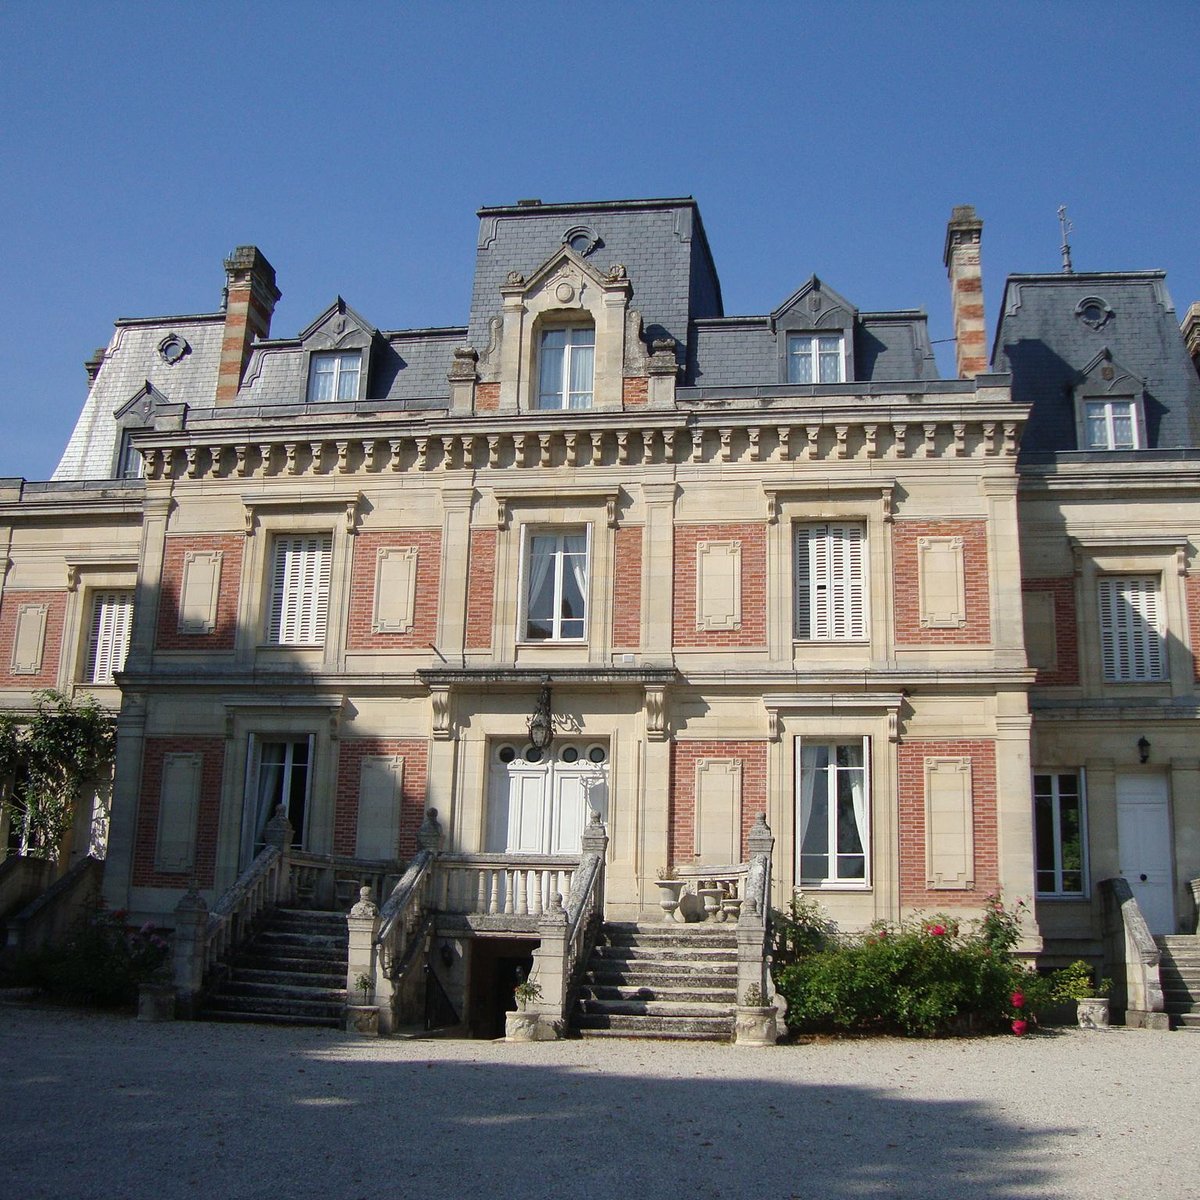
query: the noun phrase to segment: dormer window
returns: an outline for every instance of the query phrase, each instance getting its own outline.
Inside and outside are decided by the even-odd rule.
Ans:
[[[843,334],[805,333],[789,333],[787,339],[787,366],[788,382],[797,384],[838,383],[845,381],[845,343]]]
[[[589,325],[548,328],[542,332],[539,354],[539,378],[538,409],[586,409],[592,407],[595,351],[595,328]]]
[[[1133,399],[1114,399],[1086,400],[1084,406],[1084,421],[1087,450],[1120,450],[1140,448],[1136,407]]]
[[[311,354],[307,397],[308,403],[316,403],[336,401],[353,401],[358,399],[362,354],[360,350],[344,352],[315,352]]]

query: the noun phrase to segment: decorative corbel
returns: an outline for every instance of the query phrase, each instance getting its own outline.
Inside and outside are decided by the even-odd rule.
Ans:
[[[270,470],[272,451],[273,446],[269,443],[260,443],[259,450],[262,472],[264,476],[269,474]]]
[[[185,447],[184,452],[186,460],[186,471],[187,477],[193,479],[197,477],[198,469],[198,447],[193,445]]]
[[[374,471],[376,468],[376,461],[377,443],[375,439],[371,438],[362,440],[363,464],[364,471]]]
[[[1175,554],[1177,574],[1181,577],[1186,577],[1187,573],[1187,551],[1188,547],[1186,542],[1182,542],[1177,545]]]
[[[428,445],[429,441],[428,437],[423,436],[416,438],[416,446],[417,448],[415,465],[417,470],[422,472],[428,470]]]
[[[224,447],[220,445],[214,445],[209,448],[210,458],[210,466],[211,474],[215,477],[219,476],[221,471]]]
[[[781,508],[778,492],[772,489],[765,489],[765,494],[767,509],[767,516],[768,524],[773,525],[778,524]]]
[[[548,433],[538,433],[539,449],[539,466],[548,468],[551,464],[551,441],[552,435]]]
[[[887,735],[889,743],[896,744],[899,740],[899,713],[898,708],[889,708],[887,711]]]
[[[761,431],[759,427],[749,427],[747,431],[748,435],[750,454],[751,460],[755,462],[761,461]]]
[[[254,506],[247,503],[244,507],[244,532],[246,537],[253,537],[256,531],[257,518]]]
[[[703,458],[703,431],[700,427],[692,430],[692,444],[691,459],[692,463],[700,463]]]
[[[234,456],[233,473],[240,477],[244,477],[246,473],[246,453],[250,447],[244,442],[239,442],[233,449]]]
[[[640,432],[642,463],[646,464],[650,464],[654,461],[655,451],[655,431],[651,429],[645,429]]]
[[[768,730],[768,734],[769,740],[776,743],[782,740],[783,732],[783,724],[779,708],[775,707],[767,708]]]
[[[840,460],[847,458],[848,440],[848,425],[835,425],[835,443],[834,458]]]
[[[456,458],[456,447],[461,444],[461,439],[451,435],[441,436],[442,456],[441,466],[444,471],[453,469]]]
[[[894,442],[894,454],[896,458],[902,458],[906,456],[907,450],[906,446],[907,432],[907,423],[894,423],[892,426]]]
[[[616,493],[612,493],[606,499],[606,513],[607,527],[615,530],[618,526],[617,503],[618,497]]]
[[[487,464],[489,468],[498,468],[500,461],[500,436],[496,434],[487,434],[488,460]]]
[[[820,425],[808,425],[806,428],[806,443],[804,451],[805,459],[814,460],[818,457],[819,451],[818,441],[820,432]]]
[[[348,534],[354,536],[357,531],[357,526],[361,496],[356,496],[347,502],[345,511],[346,529]]]
[[[590,433],[591,445],[591,462],[593,466],[598,466],[602,465],[603,457],[603,431],[593,431]]]
[[[621,430],[616,433],[618,456],[618,463],[622,465],[628,464],[629,460],[629,430]]]
[[[1085,555],[1083,547],[1078,541],[1072,540],[1071,546],[1073,561],[1073,569],[1075,577],[1079,578],[1083,575]]]
[[[322,472],[322,468],[324,447],[324,442],[320,441],[314,441],[310,443],[311,467],[314,474],[318,474]]]
[[[293,442],[288,442],[284,444],[285,456],[285,473],[290,476],[295,476],[298,472],[297,443]]]
[[[778,454],[780,461],[789,461],[791,452],[790,447],[790,426],[781,426],[776,429],[778,444]]]
[[[873,459],[877,457],[877,438],[878,426],[873,424],[863,426],[865,451],[867,459]]]
[[[644,690],[644,702],[647,736],[650,741],[661,742],[667,740],[666,703],[666,688],[662,686],[647,686]]]
[[[882,520],[886,523],[892,523],[894,520],[894,488],[889,484],[881,489]]]
[[[349,470],[349,442],[343,440],[336,442],[337,462],[336,471],[340,474],[346,474]]]
[[[961,457],[965,452],[965,439],[966,427],[965,423],[957,422],[953,424],[953,437],[952,454],[956,457]]]
[[[451,721],[450,688],[446,686],[431,687],[432,731],[435,740],[443,741],[452,740],[454,733]]]
[[[532,448],[534,435],[530,433],[517,434],[517,438],[519,445],[519,465],[523,467],[529,467],[533,465],[532,460]]]
[[[995,453],[995,444],[996,426],[995,422],[985,422],[982,427],[983,431],[984,452],[989,457]]]
[[[388,466],[390,471],[397,472],[401,470],[401,454],[403,443],[402,439],[395,438],[389,440],[389,459]]]
[[[578,466],[578,432],[569,432],[564,435],[567,465],[571,467]]]
[[[1016,422],[1004,422],[1003,427],[1003,454],[1006,456],[1014,456],[1017,450],[1016,437]]]
[[[937,427],[936,423],[923,423],[923,442],[921,450],[922,457],[929,458],[934,457],[936,453],[936,437]]]
[[[156,480],[160,478],[163,472],[163,463],[162,452],[156,447],[143,452],[146,477],[152,480]]]
[[[68,564],[66,570],[67,581],[66,584],[68,593],[75,593],[78,588],[80,574],[80,570],[78,564]],[[7,567],[4,573],[7,574]]]
[[[497,513],[497,527],[498,531],[503,531],[508,530],[511,516],[509,503],[506,497],[496,497]]]
[[[676,429],[663,429],[662,434],[664,453],[664,461],[671,464],[674,460],[676,439]]]

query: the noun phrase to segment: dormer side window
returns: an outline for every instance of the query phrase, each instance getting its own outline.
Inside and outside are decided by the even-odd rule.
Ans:
[[[362,362],[362,350],[313,352],[310,357],[307,399],[309,403],[340,401],[354,401],[358,399],[360,374]]]

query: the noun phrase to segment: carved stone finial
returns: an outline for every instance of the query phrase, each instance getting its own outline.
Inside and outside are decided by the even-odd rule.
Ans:
[[[276,808],[273,816],[266,826],[264,840],[267,845],[276,846],[283,850],[292,844],[293,828],[288,818],[286,806],[280,804]]]
[[[774,844],[774,837],[766,821],[765,813],[760,811],[756,817],[747,838],[748,849],[751,857],[758,855],[770,855]]]
[[[525,284],[525,275],[519,271],[514,270],[507,273],[506,281],[507,285],[515,287]]]
[[[614,263],[609,267],[607,275],[608,280],[612,282],[618,282],[627,279],[627,269],[625,265],[620,263]]]
[[[174,914],[193,913],[207,913],[208,906],[198,889],[197,882],[193,878],[188,888],[175,907]]]
[[[364,884],[359,891],[359,900],[351,909],[349,915],[355,918],[373,918],[378,916],[378,908],[372,897],[372,889]]]

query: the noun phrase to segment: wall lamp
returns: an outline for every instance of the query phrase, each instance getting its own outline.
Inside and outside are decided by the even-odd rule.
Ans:
[[[553,720],[551,710],[551,699],[550,676],[546,675],[543,680],[538,700],[529,722],[528,729],[530,742],[536,749],[543,751],[547,749],[553,739]]]
[[[1145,736],[1141,736],[1137,742],[1137,746],[1139,757],[1139,761],[1144,764],[1148,762],[1151,748],[1151,744]]]

